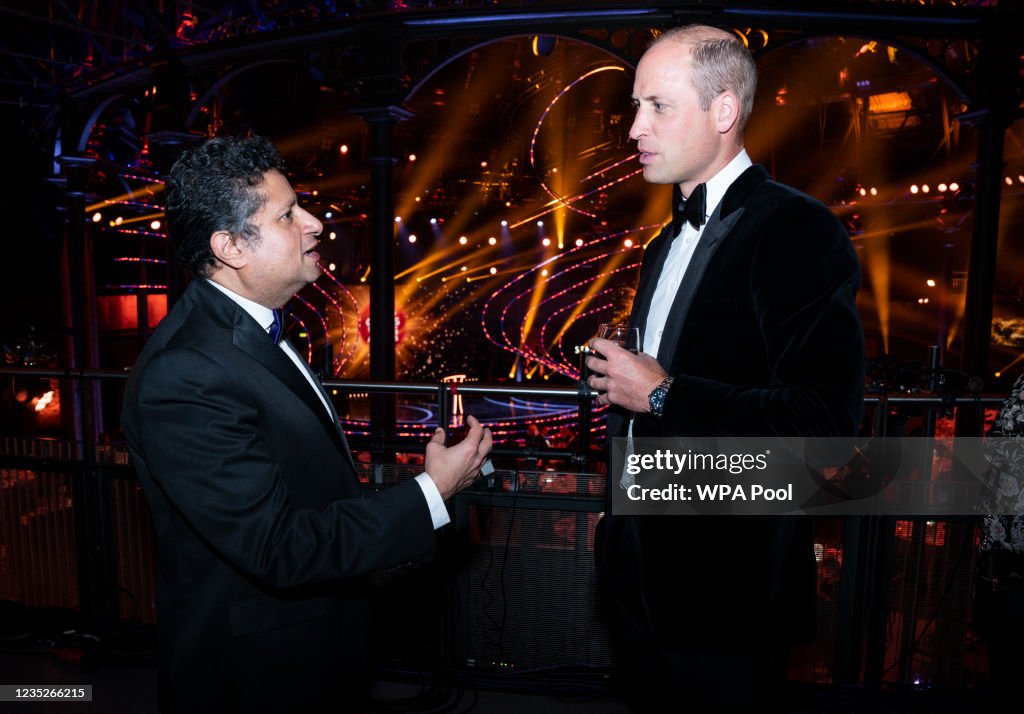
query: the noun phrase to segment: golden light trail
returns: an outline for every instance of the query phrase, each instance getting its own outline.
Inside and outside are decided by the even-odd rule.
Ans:
[[[395,275],[396,280],[419,273],[426,268],[431,265],[444,260],[452,260],[455,255],[460,252],[467,252],[467,248],[456,243],[454,246],[436,246],[432,247],[429,253],[420,260],[411,266]],[[424,278],[434,274],[439,271],[435,271],[428,274],[419,274],[415,276]]]
[[[559,206],[564,205],[571,208],[571,204],[589,196],[642,173],[642,168],[627,174],[611,182],[602,185],[592,190],[574,196],[566,199],[553,199],[546,203],[543,210],[531,216],[509,225],[510,230],[529,222],[545,216]]]
[[[639,159],[639,153],[634,153],[625,158],[615,162],[605,167],[598,170],[583,178],[580,182],[584,183],[613,169],[625,163]]]
[[[538,308],[542,301],[549,282],[543,270],[537,270],[535,283],[530,295],[530,300],[526,312],[520,335],[520,345],[524,350],[529,351],[526,347],[528,343],[530,333],[537,316]],[[553,265],[560,256],[554,256],[541,263],[536,267]]]
[[[613,278],[617,281],[622,280],[616,271],[629,259],[642,255],[635,252],[631,249],[624,249],[611,256],[603,266],[601,274],[587,286],[587,290],[564,320],[562,326],[550,340],[547,346],[549,350],[559,343],[566,332],[573,326],[580,314],[591,308],[590,302],[596,295],[602,291]]]
[[[123,218],[121,222],[117,225],[122,226],[135,223],[150,221],[157,219],[162,219],[165,213],[161,212],[156,212],[144,215],[127,218]]]
[[[1016,365],[1024,360],[1024,353],[1022,353],[1013,360],[1000,369],[996,373],[996,377],[1000,376]]]
[[[112,198],[106,199],[90,205],[85,208],[85,213],[90,213],[100,209],[110,207],[117,204],[133,200],[141,196],[154,197],[165,189],[163,183],[154,183],[149,186],[132,191]]]
[[[523,271],[521,267],[515,267],[503,270],[499,270],[494,273],[490,273],[487,275],[470,277],[467,282],[474,282],[490,278],[495,278],[499,276],[511,274],[517,274]]]

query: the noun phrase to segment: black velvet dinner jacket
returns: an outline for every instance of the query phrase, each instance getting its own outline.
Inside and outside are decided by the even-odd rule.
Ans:
[[[657,359],[675,380],[666,399],[663,419],[639,414],[632,429],[635,436],[854,436],[863,412],[864,342],[854,299],[860,280],[859,262],[845,229],[827,207],[808,196],[771,180],[763,167],[754,164],[735,180],[707,223],[672,306]],[[815,581],[810,518],[706,517],[645,516],[605,519],[598,533],[598,565],[612,591],[638,600],[629,606],[646,610],[655,632],[674,633],[700,642],[805,641],[813,631]],[[646,247],[631,319],[642,330],[671,243],[681,228],[677,209],[673,221]],[[609,416],[609,437],[625,436],[625,415]],[[639,593],[632,592],[629,583],[639,583]],[[614,474],[608,488],[619,488]]]
[[[159,651],[162,706],[168,711],[285,711],[299,703],[315,711],[330,686],[358,677],[364,658],[367,610],[365,574],[373,570],[433,556],[435,541],[429,510],[418,484],[407,482],[367,499],[361,499],[352,457],[337,424],[298,369],[250,315],[205,280],[194,280],[153,334],[134,367],[124,399],[123,428],[153,517],[159,548]]]

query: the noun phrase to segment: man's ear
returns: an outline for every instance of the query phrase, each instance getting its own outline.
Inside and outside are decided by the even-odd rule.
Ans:
[[[215,257],[221,262],[228,266],[236,269],[245,266],[246,258],[242,243],[237,237],[226,231],[217,231],[211,235],[210,242],[211,249]]]
[[[730,91],[725,91],[717,98],[715,110],[716,112],[715,119],[718,130],[721,134],[727,134],[738,125],[740,114],[740,102],[738,96],[734,93]]]

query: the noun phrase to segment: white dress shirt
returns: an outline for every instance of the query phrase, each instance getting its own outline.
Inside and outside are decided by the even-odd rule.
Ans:
[[[708,218],[714,211],[735,179],[751,166],[752,162],[745,150],[741,150],[734,159],[706,183],[705,223],[698,229],[684,220],[682,229],[672,242],[669,252],[666,258],[653,295],[644,331],[643,352],[657,357],[665,325],[680,285],[693,256]]]
[[[657,358],[664,330],[673,303],[707,222],[731,185],[753,163],[744,148],[735,157],[713,177],[706,182],[705,221],[699,229],[684,220],[680,232],[673,240],[657,281],[645,325],[642,351]],[[626,454],[632,453],[633,419],[628,423]],[[634,481],[634,477],[624,470],[619,483],[622,488],[628,488]]]
[[[447,525],[450,521],[446,506],[434,482],[427,473],[423,472],[414,478],[419,485],[428,505],[434,529]],[[274,321],[273,310],[237,294],[224,286],[212,280],[207,281],[218,289],[248,313],[260,325],[269,333]],[[328,403],[326,394],[303,359],[295,351],[287,340],[282,339],[278,345],[300,371],[320,400],[332,421],[336,418]]]

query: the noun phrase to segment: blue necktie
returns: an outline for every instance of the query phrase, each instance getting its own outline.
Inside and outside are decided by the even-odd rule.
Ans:
[[[269,329],[269,334],[275,345],[279,344],[281,338],[283,334],[284,310],[281,308],[273,309],[273,323]]]

